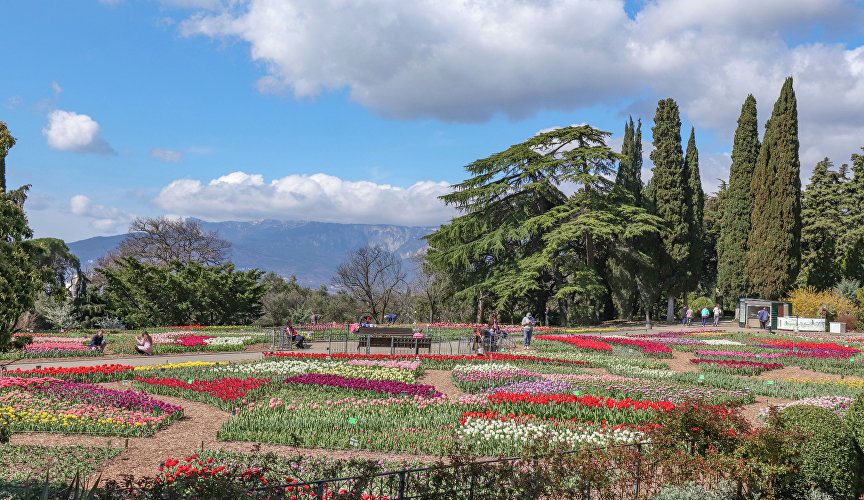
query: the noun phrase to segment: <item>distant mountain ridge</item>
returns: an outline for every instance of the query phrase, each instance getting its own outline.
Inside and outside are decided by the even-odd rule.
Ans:
[[[301,221],[260,220],[249,222],[238,222],[234,221],[214,222],[200,221],[204,231],[217,231],[220,236],[231,243],[231,261],[240,269],[258,268],[285,276],[296,275],[299,282],[309,286],[329,285],[336,268],[345,258],[349,251],[369,244],[380,245],[404,259],[414,256],[427,245],[421,238],[435,231],[438,227],[430,226],[425,227],[363,224],[347,224]],[[98,258],[117,246],[127,235],[96,237],[68,243],[71,252],[79,258],[83,266],[91,266]]]

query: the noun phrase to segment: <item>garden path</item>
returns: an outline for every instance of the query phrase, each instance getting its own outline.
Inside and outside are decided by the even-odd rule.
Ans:
[[[453,384],[450,370],[425,370],[424,374],[417,378],[417,384],[433,385],[437,391],[444,393],[452,400],[457,400],[466,394]]]

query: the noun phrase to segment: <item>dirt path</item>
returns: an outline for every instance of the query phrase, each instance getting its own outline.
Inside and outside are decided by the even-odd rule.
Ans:
[[[420,384],[433,385],[437,391],[444,393],[452,400],[457,400],[466,394],[453,384],[450,370],[425,370],[424,374],[418,378],[416,383]]]
[[[659,359],[659,361],[666,362],[673,371],[680,372],[690,372],[699,371],[699,367],[689,361],[695,357],[692,353],[673,350],[673,357],[670,359]]]

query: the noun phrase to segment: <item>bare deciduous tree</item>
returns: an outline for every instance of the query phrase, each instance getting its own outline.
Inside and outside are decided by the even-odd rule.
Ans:
[[[206,265],[220,265],[227,261],[231,245],[214,231],[204,232],[199,221],[172,219],[164,216],[159,218],[145,217],[138,217],[130,223],[128,236],[118,245],[118,253],[123,256],[132,256],[147,263],[162,266],[176,260],[185,263],[194,261]]]
[[[405,285],[406,274],[402,268],[402,261],[394,254],[380,246],[367,246],[350,252],[345,260],[338,267],[335,275],[332,279],[332,284],[337,287],[343,288],[366,306],[376,322],[383,322],[383,316],[400,291],[400,287]]]

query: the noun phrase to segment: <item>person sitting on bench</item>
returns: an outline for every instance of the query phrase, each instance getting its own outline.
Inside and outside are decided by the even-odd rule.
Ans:
[[[297,347],[300,349],[304,349],[305,336],[297,333],[289,320],[285,329],[287,334],[291,335],[291,341],[296,343]]]

